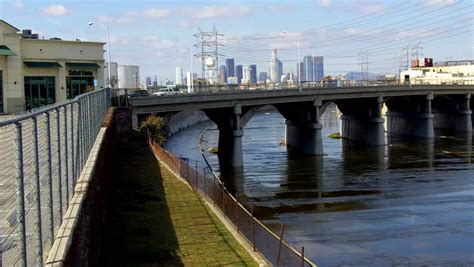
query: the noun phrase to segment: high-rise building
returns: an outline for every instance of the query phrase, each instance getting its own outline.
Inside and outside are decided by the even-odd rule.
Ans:
[[[234,58],[228,58],[230,59],[226,59],[226,77],[230,77],[235,76],[234,68],[234,64],[235,64]]]
[[[277,60],[276,71],[276,75],[277,79],[276,82],[281,82],[281,78],[283,74],[283,62],[281,60]]]
[[[237,77],[237,81],[239,85],[241,83],[241,79],[243,79],[243,66],[241,65],[236,65],[235,68],[235,76]]]
[[[299,62],[297,65],[297,74],[296,72],[297,79],[299,79],[301,81],[305,81],[306,79],[305,73],[305,69],[304,62]]]
[[[257,83],[257,66],[254,64],[250,65],[249,64],[249,68],[250,76],[249,77],[250,83],[255,84]]]
[[[270,65],[270,78],[271,82],[278,82],[280,78],[280,77],[277,72],[278,70],[278,65],[277,50],[273,48],[272,53]]]
[[[151,87],[152,83],[151,77],[147,76],[146,79],[146,85],[147,87]]]
[[[305,81],[314,81],[314,70],[313,66],[314,64],[313,57],[311,56],[305,56],[304,59],[305,77]]]
[[[262,82],[266,82],[268,78],[268,73],[266,72],[260,72],[258,76],[258,81]]]
[[[182,67],[176,67],[176,79],[175,84],[178,85],[183,85],[183,72]]]
[[[153,82],[153,87],[155,87],[155,89],[158,85],[158,82],[156,74]]]
[[[227,82],[227,76],[226,67],[225,65],[221,65],[219,68],[218,79],[219,79],[219,83],[224,84],[228,83]]]
[[[323,79],[324,75],[324,60],[323,56],[315,56],[314,59],[314,80],[316,81],[320,81]]]
[[[241,81],[242,84],[249,84],[250,80],[250,68],[248,67],[244,67],[243,72],[243,79]]]

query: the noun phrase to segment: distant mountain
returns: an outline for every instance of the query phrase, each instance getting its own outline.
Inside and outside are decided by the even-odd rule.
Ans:
[[[337,75],[345,80],[362,80],[364,79],[364,75],[362,72],[358,72],[353,71],[345,73]],[[371,73],[369,71],[368,75],[368,79],[371,80],[382,80],[384,79],[384,75],[381,74]]]

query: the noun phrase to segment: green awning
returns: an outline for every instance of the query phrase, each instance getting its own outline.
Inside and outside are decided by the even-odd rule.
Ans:
[[[25,61],[24,64],[29,67],[34,68],[53,68],[62,67],[59,63],[55,62],[29,62]]]
[[[7,56],[16,56],[16,54],[6,46],[4,45],[0,45],[0,55]]]
[[[76,63],[66,62],[66,66],[74,68],[100,68],[100,66],[98,64],[94,63]]]

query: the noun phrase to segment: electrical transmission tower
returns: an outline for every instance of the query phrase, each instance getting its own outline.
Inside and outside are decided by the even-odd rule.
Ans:
[[[211,85],[218,82],[217,76],[218,72],[218,56],[219,58],[218,48],[219,46],[218,37],[223,35],[218,33],[214,25],[213,31],[203,31],[198,26],[199,33],[194,34],[194,38],[196,36],[198,43],[194,45],[199,49],[200,53],[193,55],[201,59],[202,69],[201,76],[207,80]]]
[[[419,59],[419,57],[423,56],[423,53],[422,55],[421,50],[423,50],[423,47],[419,44],[422,42],[418,42],[417,44],[411,46],[411,54],[412,58]]]
[[[364,81],[368,81],[369,79],[369,51],[367,50],[363,50],[359,52],[360,60],[361,72],[362,80]]]

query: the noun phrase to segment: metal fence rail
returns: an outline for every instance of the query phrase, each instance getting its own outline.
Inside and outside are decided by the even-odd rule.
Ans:
[[[76,181],[81,172],[110,103],[109,88],[81,95],[65,103],[50,106],[23,114],[19,114],[0,121],[0,266],[42,266],[54,241],[55,235],[60,226],[73,194]]]
[[[260,221],[254,217],[253,210],[248,210],[235,198],[228,192],[223,183],[211,172],[206,168],[200,169],[197,163],[193,164],[188,161],[180,159],[167,151],[152,141],[149,141],[149,145],[160,160],[172,169],[176,173],[188,181],[194,190],[209,200],[222,211],[223,214],[233,223],[236,228],[248,241],[252,243],[254,250],[259,252],[265,256],[274,266],[314,266],[314,264],[304,256],[304,248],[301,248],[301,253],[284,241],[284,224],[278,234],[274,233]]]

